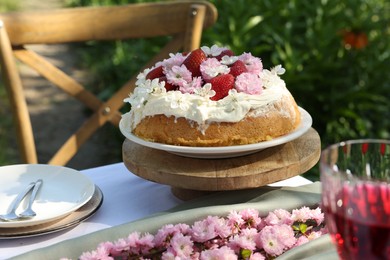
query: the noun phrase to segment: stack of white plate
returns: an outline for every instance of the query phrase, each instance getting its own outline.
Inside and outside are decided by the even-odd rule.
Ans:
[[[9,210],[10,205],[15,199],[17,195],[27,187],[29,183],[42,179],[43,183],[40,189],[37,197],[33,205],[33,209],[36,213],[35,217],[28,219],[20,219],[12,221],[0,221],[0,238],[11,238],[32,236],[50,233],[74,226],[94,214],[101,205],[103,200],[103,196],[99,188],[86,176],[76,170],[64,167],[40,164],[24,164],[20,165],[0,166],[0,214],[6,214]],[[21,204],[16,212],[19,213],[26,207],[28,200],[28,196]]]

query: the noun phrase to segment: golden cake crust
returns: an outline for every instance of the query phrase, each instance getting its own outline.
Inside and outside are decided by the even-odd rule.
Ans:
[[[300,113],[297,105],[292,97],[287,99],[283,99],[267,108],[267,112],[256,116],[247,116],[241,121],[232,123],[228,122],[213,122],[209,124],[204,132],[200,131],[197,123],[186,119],[182,117],[176,118],[172,116],[168,117],[162,114],[146,117],[137,125],[133,131],[135,135],[148,141],[181,146],[206,147],[226,146],[251,144],[270,140],[277,137],[285,135],[293,131],[300,123]]]

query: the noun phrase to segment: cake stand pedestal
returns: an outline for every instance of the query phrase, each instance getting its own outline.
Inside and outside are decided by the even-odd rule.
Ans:
[[[320,138],[317,132],[311,127],[307,132],[300,137],[290,142],[273,147],[268,148],[252,154],[238,157],[219,159],[204,159],[190,158],[177,155],[164,151],[141,146],[126,139],[123,144],[122,150],[123,160],[129,171],[142,178],[155,182],[172,186],[172,193],[180,199],[187,200],[210,192],[245,189],[255,188],[293,177],[304,173],[313,167],[318,161],[320,156],[321,146]]]

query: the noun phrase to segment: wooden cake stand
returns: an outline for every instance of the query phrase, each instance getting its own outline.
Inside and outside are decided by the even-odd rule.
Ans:
[[[140,177],[158,183],[170,185],[175,196],[181,199],[185,200],[199,196],[209,192],[255,188],[259,187],[304,173],[313,167],[319,160],[321,148],[320,138],[317,132],[311,127],[307,132],[297,139],[287,143],[277,146],[268,148],[252,154],[238,157],[219,159],[201,159],[184,157],[160,150],[150,148],[136,144],[127,139],[124,141],[122,151],[124,163],[131,172]]]

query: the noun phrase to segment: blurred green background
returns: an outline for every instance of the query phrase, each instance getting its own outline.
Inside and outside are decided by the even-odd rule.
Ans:
[[[313,116],[313,126],[320,134],[323,146],[346,139],[369,138],[390,138],[390,0],[319,0],[313,1],[291,0],[210,0],[218,9],[219,16],[216,25],[204,32],[201,45],[217,44],[230,47],[235,53],[250,52],[263,60],[264,67],[268,68],[281,64],[286,68],[286,72],[282,77],[298,103]],[[103,99],[107,97],[143,66],[144,62],[156,52],[166,39],[161,38],[148,40],[126,41],[112,43],[102,43],[92,42],[78,47],[83,59],[83,66],[93,73],[95,80],[89,87],[99,92]],[[153,1],[97,0],[68,0],[66,6],[115,5]],[[318,173],[315,169],[308,174],[315,177]],[[0,161],[7,159],[0,150]]]

